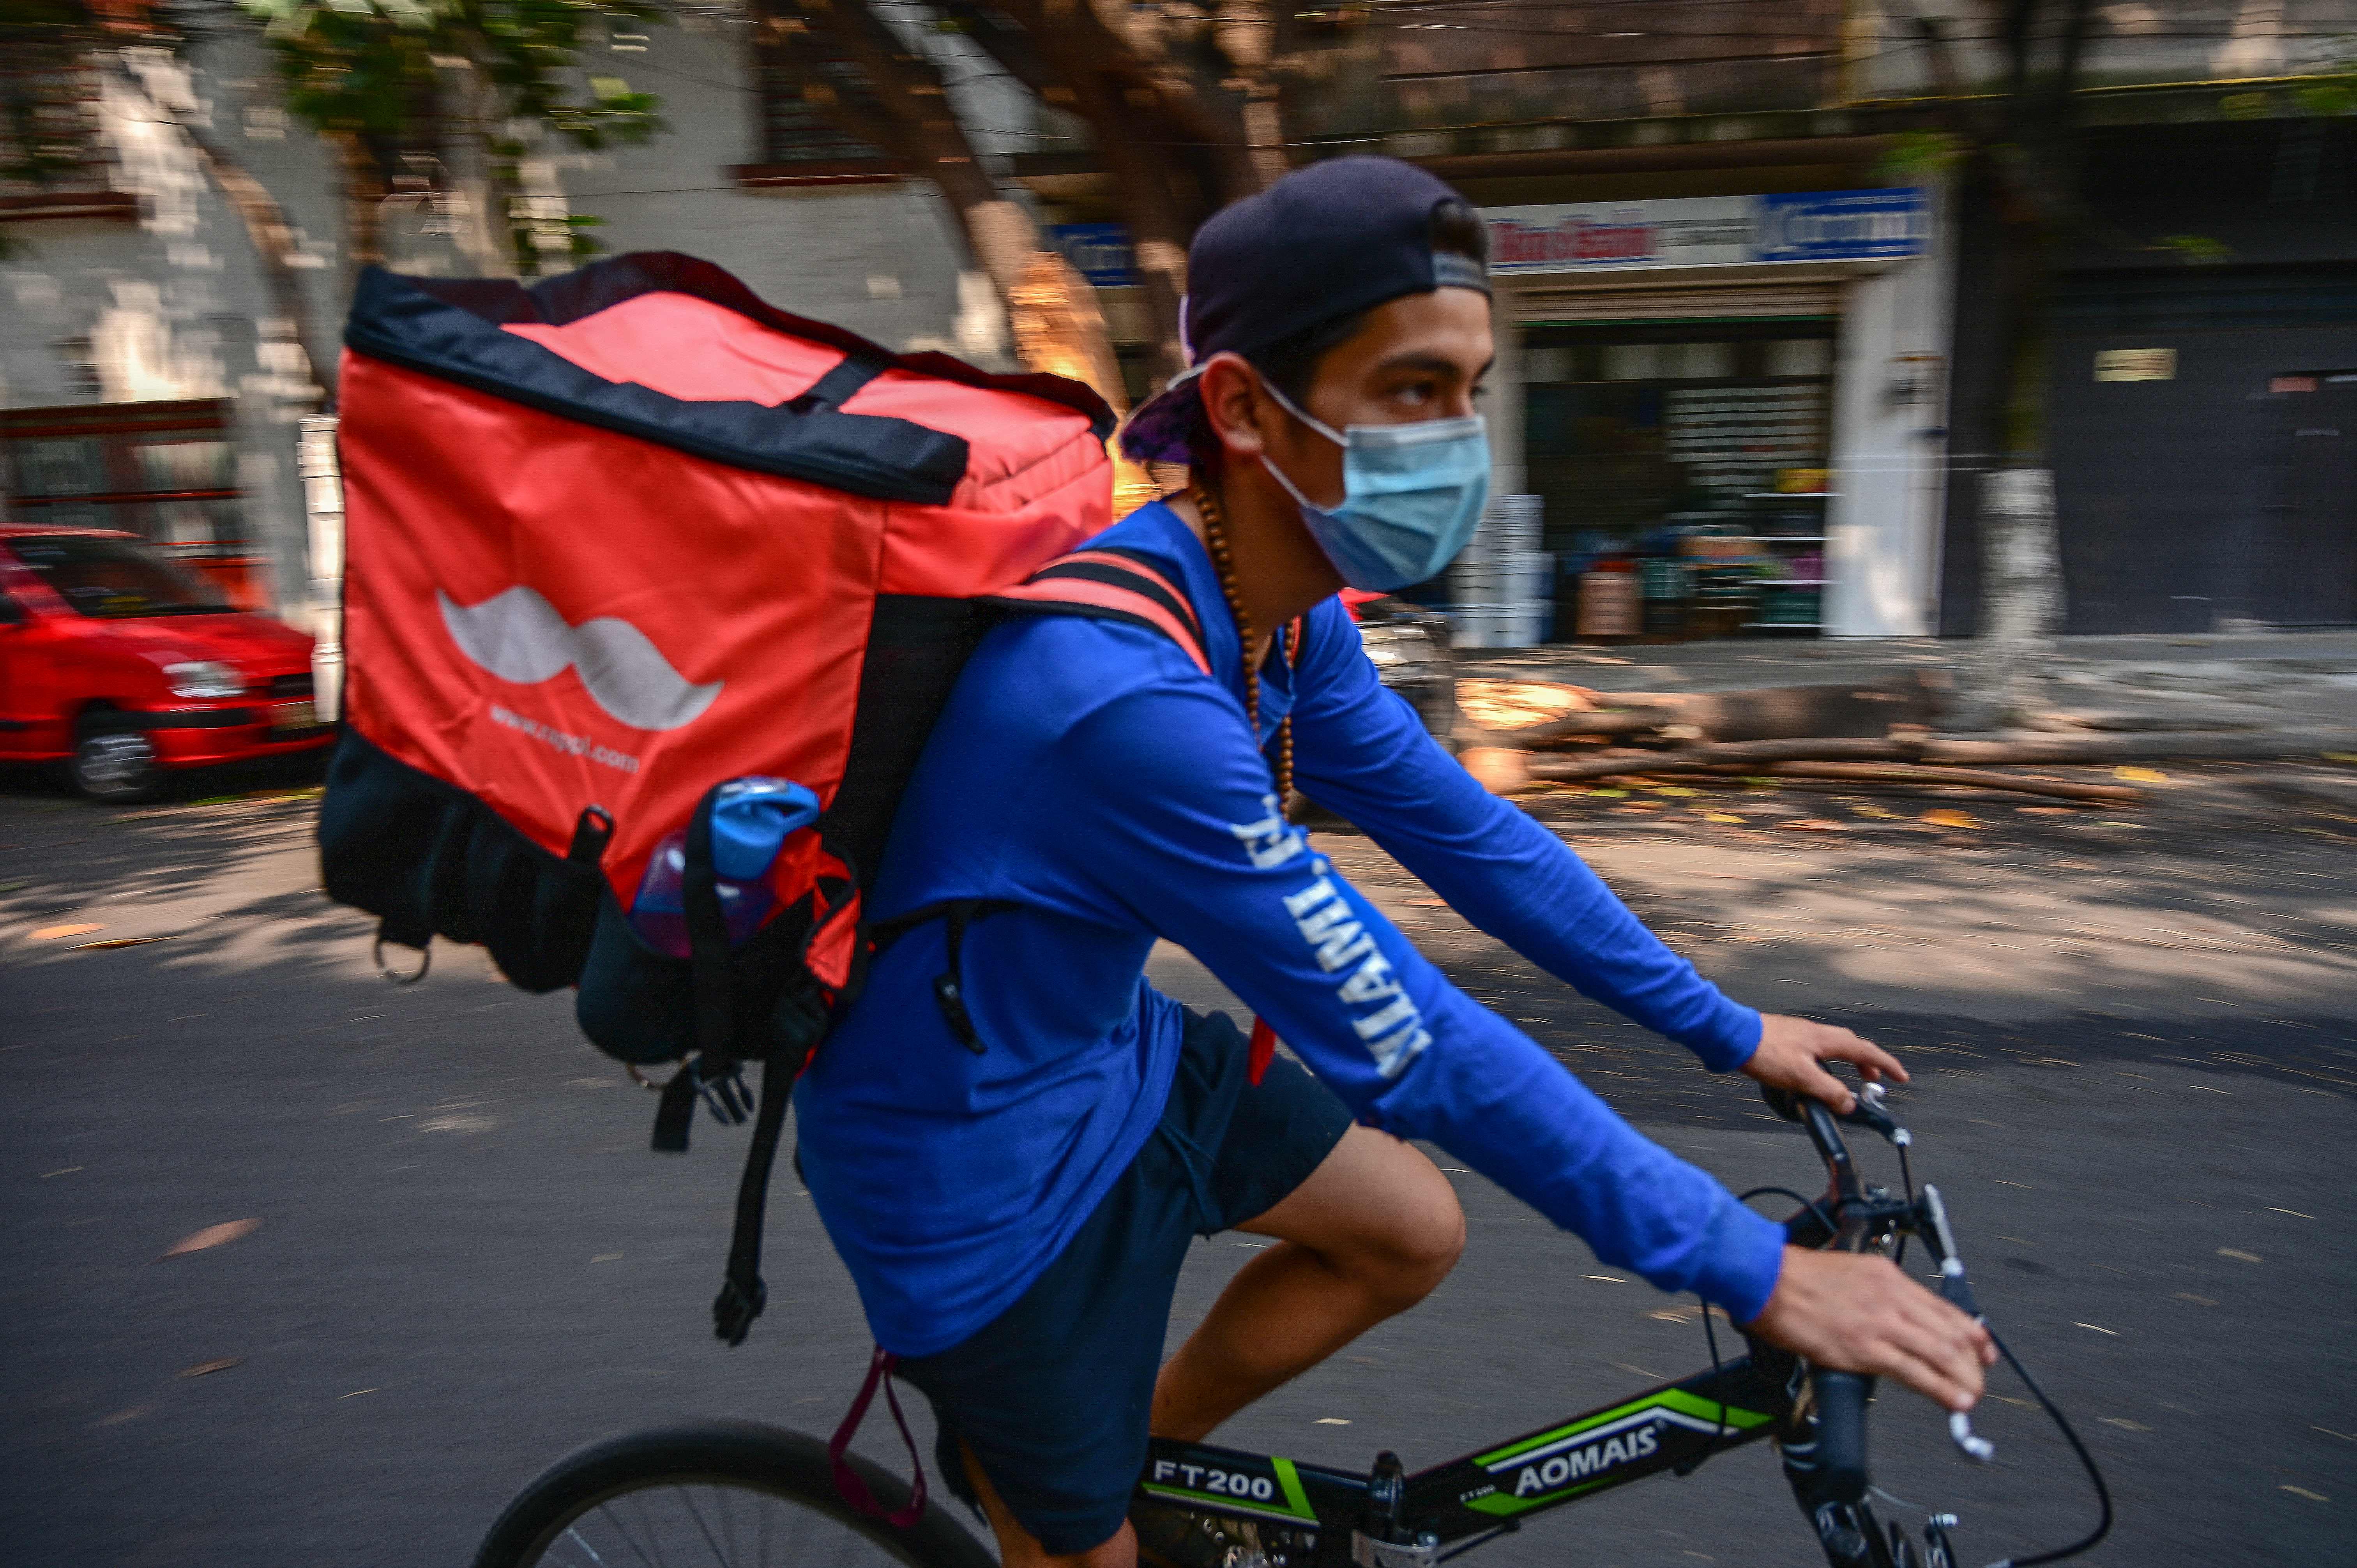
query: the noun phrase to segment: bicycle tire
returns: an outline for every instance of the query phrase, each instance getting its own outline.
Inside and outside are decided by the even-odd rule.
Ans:
[[[825,1441],[802,1433],[752,1422],[707,1420],[614,1435],[590,1444],[557,1462],[528,1485],[497,1520],[473,1559],[474,1568],[526,1568],[613,1562],[582,1541],[581,1522],[635,1494],[644,1514],[648,1494],[671,1489],[692,1500],[691,1487],[710,1487],[722,1497],[751,1493],[819,1518],[841,1540],[857,1539],[874,1549],[874,1557],[911,1568],[996,1568],[995,1558],[937,1503],[931,1500],[915,1523],[901,1530],[851,1507],[835,1489]],[[848,1461],[886,1513],[898,1511],[909,1499],[910,1485],[856,1454]],[[798,1568],[797,1557],[771,1558],[766,1528],[762,1536],[763,1560]],[[658,1558],[631,1539],[632,1561]],[[586,1548],[586,1554],[575,1555],[567,1536]],[[848,1554],[837,1552],[829,1562],[843,1563]],[[710,1555],[726,1561],[716,1544]]]

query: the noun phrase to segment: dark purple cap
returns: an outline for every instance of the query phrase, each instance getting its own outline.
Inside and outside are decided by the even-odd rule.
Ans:
[[[1319,323],[1366,311],[1405,295],[1452,285],[1489,290],[1485,268],[1471,258],[1433,251],[1430,217],[1438,203],[1465,199],[1438,177],[1404,162],[1375,156],[1352,156],[1318,163],[1290,173],[1269,188],[1221,210],[1200,227],[1190,245],[1179,328],[1189,368],[1135,412],[1121,431],[1122,448],[1135,459],[1184,461],[1200,404],[1192,382],[1202,362],[1221,351],[1252,352]]]

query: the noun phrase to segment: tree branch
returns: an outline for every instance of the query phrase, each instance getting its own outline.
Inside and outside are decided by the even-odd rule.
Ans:
[[[960,0],[943,6],[944,13],[962,24],[963,35],[1022,85],[1046,99],[1051,88],[1062,85],[1041,53],[1035,39],[1021,27],[1006,26],[993,9]]]

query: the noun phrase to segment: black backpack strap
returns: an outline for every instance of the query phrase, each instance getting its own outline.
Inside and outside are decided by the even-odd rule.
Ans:
[[[697,1043],[702,1050],[716,1057],[730,1052],[736,1038],[731,972],[732,956],[725,916],[718,894],[711,850],[711,817],[718,785],[700,800],[686,831],[682,868],[682,902],[690,943],[691,985]]]
[[[1207,676],[1211,671],[1202,626],[1189,600],[1178,585],[1146,556],[1125,549],[1096,547],[1068,554],[1038,570],[1028,581],[980,601],[1016,612],[1074,615],[1138,625],[1169,637]]]
[[[820,407],[838,407],[888,367],[885,361],[849,354],[818,379],[811,387],[788,403],[794,413],[806,413]]]
[[[765,1219],[767,1193],[792,1086],[802,1064],[781,1056],[764,1063],[759,1110],[740,1179],[731,1245],[724,1283],[713,1305],[716,1336],[733,1347],[741,1344],[766,1306],[766,1287],[759,1270]]]
[[[954,899],[927,905],[875,925],[870,933],[877,954],[916,926],[935,918],[945,920],[946,964],[932,985],[935,1000],[954,1039],[978,1056],[986,1051],[966,1005],[963,983],[962,951],[964,934],[974,921],[1018,907],[1011,901],[988,899]]]

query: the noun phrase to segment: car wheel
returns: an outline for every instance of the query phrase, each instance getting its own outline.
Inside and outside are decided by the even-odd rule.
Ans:
[[[150,737],[141,731],[85,725],[67,768],[73,787],[86,798],[104,803],[125,804],[148,800],[159,792],[167,778]]]

